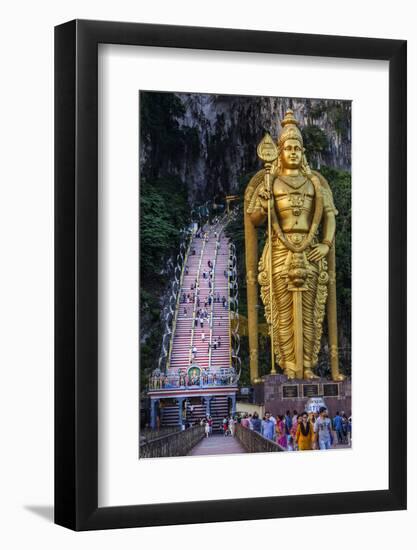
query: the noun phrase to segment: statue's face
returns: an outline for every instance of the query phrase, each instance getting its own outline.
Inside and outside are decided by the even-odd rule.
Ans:
[[[299,141],[295,139],[287,139],[284,143],[283,147],[281,151],[281,161],[284,168],[295,169],[301,166],[303,150],[301,145]]]

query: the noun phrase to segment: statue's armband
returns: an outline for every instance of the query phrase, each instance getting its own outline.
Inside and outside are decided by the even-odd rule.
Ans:
[[[328,214],[332,214],[337,217],[338,212],[334,204],[333,197],[331,191],[322,186],[321,191],[322,189],[323,203],[323,210]]]

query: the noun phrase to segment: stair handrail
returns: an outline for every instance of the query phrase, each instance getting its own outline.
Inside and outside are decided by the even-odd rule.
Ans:
[[[192,245],[194,241],[194,235],[190,240],[186,253],[183,264],[180,277],[180,283],[178,289],[174,317],[172,325],[171,335],[170,339],[168,356],[166,368],[166,371],[168,371],[170,367],[172,352],[173,343],[175,335],[178,316],[179,308],[180,310],[181,289],[183,288],[183,284],[185,269],[187,265],[189,253]]]
[[[220,240],[221,234],[223,230],[223,227],[221,227],[218,233],[217,239],[216,240],[216,244],[215,256],[213,264],[213,268],[212,293],[211,310],[210,321],[210,325],[209,348],[209,359],[208,368],[210,373],[211,368],[212,356],[212,347],[213,333],[214,311],[214,289],[216,274],[216,267],[217,263],[218,251],[220,247]],[[216,226],[220,224],[220,220]],[[219,243],[219,246],[217,246],[217,243]]]
[[[206,243],[206,239],[204,236],[203,240],[203,244],[201,249],[199,262],[196,277],[197,281],[195,291],[195,297],[193,307],[192,325],[190,342],[189,357],[187,369],[191,363],[195,328],[195,323],[196,307],[198,295],[200,288],[200,273],[202,260],[204,253]]]
[[[231,323],[231,312],[230,289],[230,264],[231,250],[231,246],[230,241],[228,247],[229,253],[227,263],[227,278],[228,300],[228,304],[229,332],[229,336],[230,366],[232,367],[233,363],[232,362],[232,346]]]
[[[175,266],[169,293],[168,304],[164,307],[163,314],[163,319],[165,323],[164,333],[162,339],[161,350],[158,361],[158,371],[166,371],[168,367],[169,359],[165,365],[165,369],[161,367],[163,362],[169,355],[169,350],[171,346],[174,332],[174,320],[177,309],[177,304],[181,289],[183,276],[184,271],[192,241],[192,232],[186,229],[181,231],[183,236],[180,243],[176,266]],[[167,340],[169,341],[167,350]]]
[[[231,275],[229,285],[229,300],[230,312],[233,312],[233,329],[231,334],[232,364],[234,366],[238,379],[240,378],[241,370],[241,360],[239,356],[240,347],[239,324],[239,317],[238,313],[239,305],[239,300],[237,272],[237,266],[236,247],[234,243],[230,243],[231,261],[232,264],[230,269]],[[232,298],[230,290],[233,290],[233,296]]]

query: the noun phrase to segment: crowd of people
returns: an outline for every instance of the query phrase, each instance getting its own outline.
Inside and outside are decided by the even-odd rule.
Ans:
[[[234,437],[238,423],[245,428],[255,431],[267,439],[275,442],[287,451],[324,450],[333,448],[336,444],[350,445],[352,440],[352,419],[346,415],[343,411],[330,418],[326,407],[321,407],[318,412],[311,413],[303,412],[299,415],[295,409],[292,415],[289,410],[283,415],[273,416],[270,412],[266,412],[262,418],[257,413],[245,414],[242,418],[236,415],[225,416],[221,423],[221,429],[224,436]],[[205,436],[209,437],[213,432],[213,420],[211,416],[206,416],[200,420],[200,425],[204,426]]]
[[[232,416],[225,416],[222,421],[221,426],[222,431],[224,436],[235,436],[235,427],[238,421],[236,417]],[[204,426],[206,438],[213,432],[213,420],[211,416],[207,416],[202,418],[200,422],[200,426]]]
[[[288,409],[284,415],[273,416],[270,412],[266,412],[262,420],[257,413],[244,415],[240,422],[242,426],[260,433],[264,437],[276,442],[287,451],[320,449],[321,450],[329,449],[335,446],[336,442],[341,445],[350,445],[352,440],[352,418],[347,416],[344,412],[338,413],[331,419],[326,408],[322,406],[318,412],[309,413],[305,411],[300,414],[294,409],[292,416]]]
[[[199,295],[199,287],[191,284],[190,290],[196,290],[196,292],[188,293],[183,292],[181,298],[181,302],[184,307],[184,315],[187,316],[187,305],[196,303],[198,309],[200,308],[201,302]],[[222,298],[218,292],[214,296],[214,293],[210,291],[207,297],[205,298],[203,303],[205,309],[213,303],[222,303],[223,307],[227,310],[227,298],[223,294]],[[197,309],[196,316],[198,319],[199,312],[204,310]]]
[[[207,260],[207,267],[202,269],[202,275],[203,279],[208,280],[208,293],[204,298],[200,297],[200,285],[197,277],[190,285],[190,292],[183,291],[181,295],[182,313],[184,318],[190,316],[194,318],[194,328],[200,327],[203,330],[206,324],[209,331],[212,326],[213,318],[213,310],[209,311],[213,304],[222,303],[223,309],[228,310],[228,301],[225,295],[221,296],[219,292],[214,293],[213,284],[215,261]],[[208,233],[199,230],[196,235],[197,238],[208,239]],[[216,348],[220,346],[220,338],[215,342],[208,346],[208,353],[211,347]],[[220,245],[220,241],[217,232],[215,232],[216,244],[216,250]],[[204,342],[206,337],[203,332],[201,338]],[[227,269],[224,276],[229,277]],[[186,267],[185,272],[188,276],[188,267]],[[190,252],[195,255],[195,248]]]

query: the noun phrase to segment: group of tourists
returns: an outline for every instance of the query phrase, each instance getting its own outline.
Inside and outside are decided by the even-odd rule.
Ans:
[[[203,228],[199,228],[195,233],[195,238],[201,238],[205,240],[208,238],[208,234],[207,233]]]
[[[219,334],[218,336],[214,336],[212,344],[209,343],[209,350],[211,346],[214,350],[216,350],[221,347],[221,337]]]
[[[190,303],[194,304],[195,300],[195,293],[187,293],[187,295],[184,291],[181,298],[181,303],[184,304],[190,304]]]
[[[202,227],[195,232],[195,238],[202,239],[205,241],[208,241],[209,237],[209,232],[207,231]],[[217,233],[214,234],[217,235]]]
[[[213,429],[213,420],[211,416],[207,416],[203,418],[202,418],[200,422],[200,426],[204,426],[204,429],[206,438],[208,438],[211,433],[212,433]]]
[[[211,315],[207,310],[206,307],[199,309],[196,312],[194,322],[195,329],[196,328],[197,328],[199,324],[202,330],[204,327],[204,323],[207,323],[210,327],[210,323]]]
[[[352,419],[343,412],[337,412],[333,419],[329,418],[328,411],[325,407],[321,407],[318,412],[309,413],[305,411],[299,414],[294,410],[292,416],[288,409],[284,415],[273,416],[270,412],[266,412],[262,420],[256,412],[251,415],[246,413],[241,420],[241,425],[259,433],[264,437],[276,442],[287,451],[320,449],[321,450],[329,449],[335,446],[336,442],[334,432],[336,432],[338,444],[350,445],[352,438]]]
[[[203,279],[205,279],[209,278],[209,280],[212,280],[214,275],[214,273],[213,268],[212,268],[208,270],[210,271],[206,271],[205,268],[202,273],[203,277]],[[209,259],[210,264],[212,264],[212,263]]]
[[[200,298],[200,291],[199,284],[197,279],[191,284],[190,289],[192,292],[187,293],[183,290],[181,297],[181,304],[183,304],[183,316],[188,317],[188,310],[186,306],[189,304],[196,304],[197,308],[198,308],[195,313],[194,320],[195,328],[200,323],[201,327],[204,320],[208,318],[207,308],[211,306],[214,303],[222,303],[223,307],[227,310],[227,298],[223,295],[221,298],[219,292],[214,294],[212,286],[213,268],[213,264],[209,259],[208,263],[211,268],[209,272],[209,294],[204,298]],[[203,270],[203,278],[207,278],[207,272]],[[194,312],[194,308],[192,308],[191,316]],[[199,308],[203,304],[204,307]]]
[[[222,423],[222,427],[223,435],[226,436],[230,436],[234,437],[235,435],[235,428],[237,421],[233,416],[228,417],[227,415],[225,418],[224,416]]]
[[[224,436],[235,436],[237,422],[243,427],[255,431],[267,439],[275,442],[286,451],[325,450],[333,448],[336,444],[335,431],[337,435],[337,443],[342,444],[351,444],[352,422],[351,417],[347,417],[343,412],[337,412],[333,419],[329,418],[327,408],[321,407],[318,412],[309,413],[305,411],[299,414],[294,410],[292,416],[289,410],[283,415],[273,416],[269,411],[261,418],[256,411],[252,414],[246,414],[241,418],[235,415],[225,416],[221,423],[221,429]],[[213,433],[213,420],[211,416],[206,416],[200,420],[200,425],[204,426],[206,438]]]

